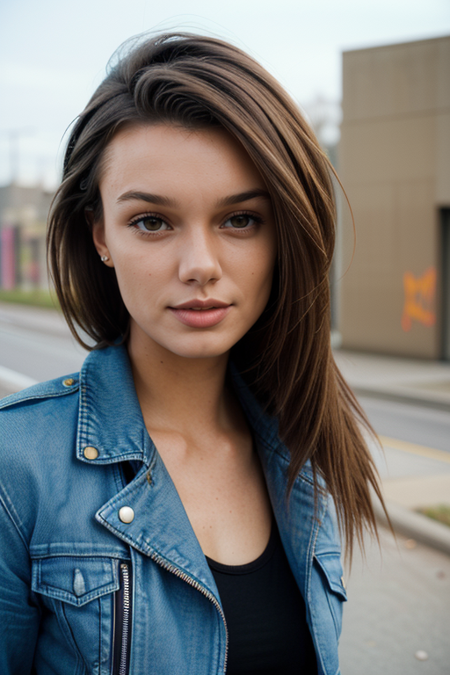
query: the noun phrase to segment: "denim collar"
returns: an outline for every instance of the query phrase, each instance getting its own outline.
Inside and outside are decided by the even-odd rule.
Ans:
[[[148,466],[155,450],[146,430],[136,392],[127,351],[124,346],[113,346],[91,352],[85,360],[80,373],[80,403],[77,436],[77,459],[94,464],[105,464],[128,460],[140,460]],[[96,459],[86,459],[84,452],[86,447],[94,447],[98,452]]]
[[[87,357],[80,372],[80,404],[77,434],[77,458],[91,464],[106,464],[129,460],[141,460],[147,467],[153,462],[156,449],[147,432],[142,415],[135,388],[128,354],[125,346],[121,345],[92,351]],[[255,436],[258,446],[270,452],[276,450],[288,460],[289,453],[278,437],[278,425],[276,419],[266,414],[240,375],[235,365],[230,363],[229,370],[232,383]],[[98,452],[96,459],[87,459],[84,454],[87,447],[94,447]]]
[[[136,393],[127,351],[122,345],[91,352],[84,363],[80,376],[80,409],[77,439],[77,455],[80,460],[94,465],[107,464],[128,460],[140,460],[135,478],[117,493],[96,512],[96,519],[114,534],[142,553],[153,558],[164,567],[178,571],[179,576],[185,574],[218,597],[216,586],[175,487],[145,427]],[[278,426],[276,420],[265,413],[239,374],[236,367],[230,362],[230,377],[251,428],[265,475],[270,498],[284,546],[301,588],[306,588],[306,565],[298,565],[298,555],[306,560],[325,509],[323,497],[319,494],[320,509],[319,520],[314,515],[314,491],[310,463],[306,463],[295,482],[290,501],[292,509],[287,509],[286,493],[289,452],[278,436]],[[131,523],[123,523],[118,515],[123,506],[131,507],[136,515]],[[95,447],[99,455],[93,459],[87,459],[84,453],[86,447]]]

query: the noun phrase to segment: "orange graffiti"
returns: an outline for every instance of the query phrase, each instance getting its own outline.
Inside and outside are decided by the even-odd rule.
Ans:
[[[434,304],[436,288],[436,269],[431,266],[422,276],[417,278],[410,272],[406,272],[403,277],[405,300],[401,322],[402,330],[409,331],[412,326],[412,319],[426,326],[435,325],[436,317],[434,310]]]

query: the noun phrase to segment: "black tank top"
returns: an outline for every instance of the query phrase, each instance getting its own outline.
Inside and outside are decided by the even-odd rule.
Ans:
[[[305,604],[288,563],[275,521],[273,521],[269,543],[261,556],[251,563],[235,566],[224,565],[207,558],[219,592],[228,628],[229,644],[227,675],[317,675],[316,657],[309,629],[306,620]]]

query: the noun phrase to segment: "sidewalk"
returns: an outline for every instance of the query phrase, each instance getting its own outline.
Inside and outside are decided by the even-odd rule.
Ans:
[[[370,354],[340,350],[335,350],[334,355],[337,364],[355,393],[422,405],[444,410],[450,411],[450,363]]]
[[[381,437],[384,453],[370,440],[370,446],[380,474],[384,496],[391,521],[396,531],[444,552],[450,555],[450,528],[416,512],[419,508],[441,504],[450,505],[450,453],[395,439]],[[450,364],[335,350],[335,359],[343,374],[357,395],[362,395],[417,404],[450,412]],[[375,502],[377,516],[382,523],[387,522],[381,507]]]

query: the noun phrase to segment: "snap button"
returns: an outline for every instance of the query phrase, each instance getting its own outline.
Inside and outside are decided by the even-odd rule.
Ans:
[[[86,459],[90,460],[94,460],[98,457],[99,453],[97,449],[96,448],[91,446],[87,446],[86,448],[85,446],[83,453]]]
[[[124,506],[120,508],[119,513],[119,518],[123,523],[127,524],[131,523],[134,519],[135,513],[134,515],[134,511],[131,507],[125,506]]]
[[[68,387],[73,385],[75,382],[76,381],[72,378],[68,378],[63,381],[63,385]]]

